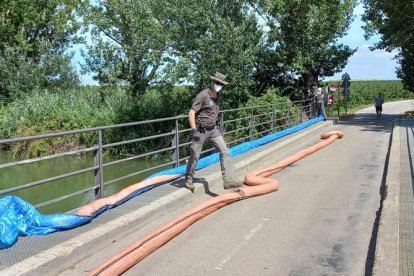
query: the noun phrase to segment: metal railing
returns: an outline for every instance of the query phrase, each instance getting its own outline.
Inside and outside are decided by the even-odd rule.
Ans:
[[[95,180],[92,186],[34,205],[38,207],[42,207],[95,190],[95,198],[103,197],[106,186],[138,175],[164,168],[179,166],[188,158],[189,147],[191,143],[190,138],[190,129],[188,125],[188,115],[181,116],[99,127],[76,130],[10,139],[0,140],[0,146],[43,139],[48,139],[78,134],[93,133],[96,138],[96,142],[93,146],[81,149],[72,150],[40,157],[0,164],[0,174],[2,169],[67,156],[89,153],[93,153],[94,166],[43,179],[0,190],[0,196],[30,188],[77,175],[93,172]],[[226,110],[222,110],[219,115],[219,126],[228,146],[230,146],[287,128],[307,120],[314,116],[314,106],[309,100],[283,103]],[[168,155],[169,151],[172,158],[160,164],[126,175],[111,180],[105,181],[103,171],[107,167],[141,158],[148,158],[157,154]],[[155,133],[151,135],[123,141],[104,143],[103,136],[105,131],[130,127],[145,126],[162,123],[175,126],[172,130],[162,133]],[[129,145],[135,143],[144,143],[152,140],[159,141],[169,141],[169,145],[152,151],[144,152],[125,158],[105,163],[103,159],[104,151],[114,147]],[[213,151],[212,147],[201,152],[203,154]]]

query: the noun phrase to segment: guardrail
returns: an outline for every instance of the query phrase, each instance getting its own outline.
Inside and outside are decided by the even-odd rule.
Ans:
[[[99,127],[76,130],[10,139],[0,140],[0,146],[23,142],[27,142],[36,140],[56,138],[71,135],[89,133],[94,133],[96,137],[96,143],[91,147],[63,152],[40,157],[0,164],[0,170],[29,163],[33,163],[65,156],[89,153],[93,153],[94,165],[90,167],[16,186],[0,190],[0,196],[12,193],[84,173],[94,173],[95,180],[94,184],[84,189],[67,194],[35,205],[36,208],[46,206],[79,195],[95,191],[95,199],[104,196],[105,186],[154,170],[181,165],[188,157],[188,149],[191,144],[190,137],[190,129],[188,125],[188,115],[181,116]],[[229,147],[233,145],[284,129],[305,121],[314,116],[314,107],[311,101],[296,101],[283,103],[226,110],[222,110],[219,115],[219,127]],[[169,151],[172,155],[172,161],[164,162],[155,166],[113,179],[104,181],[103,168],[141,158],[147,158],[159,154],[167,155]],[[171,131],[162,133],[154,133],[148,136],[117,142],[104,144],[102,135],[105,131],[129,127],[146,126],[159,123],[167,123],[176,126]],[[103,158],[104,151],[114,147],[149,141],[156,139],[170,139],[170,146],[161,148],[153,151],[144,152],[126,158],[104,163]],[[208,148],[201,153],[203,154],[213,151],[215,148]]]

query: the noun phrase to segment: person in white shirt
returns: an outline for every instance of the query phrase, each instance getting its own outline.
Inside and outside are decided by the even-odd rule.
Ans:
[[[374,99],[374,103],[376,111],[377,117],[377,119],[380,119],[382,116],[382,106],[384,102],[384,100],[381,94],[377,95]]]
[[[319,87],[315,95],[315,99],[317,106],[317,114],[318,116],[322,115],[323,116],[323,120],[326,121],[325,107],[324,104],[324,96],[326,96],[322,93],[322,89],[323,88]]]

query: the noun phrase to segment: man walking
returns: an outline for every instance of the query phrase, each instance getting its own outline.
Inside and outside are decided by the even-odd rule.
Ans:
[[[193,183],[193,178],[202,148],[205,141],[211,141],[220,155],[221,169],[224,183],[223,184],[224,189],[236,188],[244,185],[240,182],[235,180],[234,175],[234,171],[232,163],[230,159],[229,151],[221,134],[217,126],[217,122],[219,113],[220,99],[220,92],[224,85],[229,83],[225,81],[226,76],[218,72],[217,71],[214,76],[210,76],[211,80],[211,85],[202,91],[197,95],[189,112],[189,121],[192,132],[192,142],[189,160],[187,165],[185,187],[194,192],[195,187]]]

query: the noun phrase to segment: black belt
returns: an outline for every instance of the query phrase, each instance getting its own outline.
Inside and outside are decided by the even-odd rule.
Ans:
[[[209,126],[211,125],[206,125],[200,124],[199,129],[202,130],[206,130],[210,131],[216,128],[216,125],[213,125]]]

